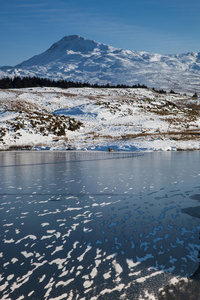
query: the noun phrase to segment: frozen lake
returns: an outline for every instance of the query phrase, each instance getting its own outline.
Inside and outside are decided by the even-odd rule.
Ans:
[[[0,299],[114,299],[152,299],[158,295],[158,290],[168,284],[171,279],[178,276],[183,277],[192,275],[197,269],[199,265],[198,253],[200,249],[199,239],[200,215],[199,203],[200,199],[200,152],[172,152],[146,153],[140,157],[130,153],[46,152],[0,152],[0,237]]]

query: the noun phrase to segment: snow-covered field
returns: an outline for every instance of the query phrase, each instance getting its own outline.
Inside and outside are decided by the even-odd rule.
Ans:
[[[195,99],[190,96],[178,94],[161,94],[151,89],[112,89],[72,88],[68,89],[50,88],[28,88],[24,89],[0,90],[0,150],[18,149],[83,150],[148,151],[169,150],[189,150],[200,149],[199,137],[200,133],[200,99]]]

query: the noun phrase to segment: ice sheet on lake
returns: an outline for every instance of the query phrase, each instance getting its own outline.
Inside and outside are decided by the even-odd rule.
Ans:
[[[188,207],[188,198],[190,207],[196,207],[198,202],[197,196],[193,200],[192,195],[198,195],[200,190],[197,163],[192,163],[197,156],[192,156],[188,164],[183,166],[185,155],[176,157],[176,161],[171,161],[167,155],[160,154],[141,160],[141,158],[116,160],[96,161],[83,161],[66,163],[66,160],[59,160],[54,164],[32,165],[32,174],[28,175],[28,169],[24,166],[16,172],[14,168],[7,171],[1,176],[3,200],[0,204],[2,217],[0,221],[1,231],[1,244],[0,260],[2,265],[0,277],[0,293],[1,299],[11,298],[16,299],[20,293],[27,297],[49,299],[73,299],[72,295],[79,299],[102,299],[106,297],[113,299],[122,296],[127,299],[151,299],[156,298],[160,288],[169,283],[171,279],[177,279],[192,275],[198,266],[199,240],[199,220],[183,212],[182,209]],[[51,196],[59,197],[61,201],[50,201]],[[13,186],[15,193],[9,193]],[[188,167],[190,171],[190,176],[186,171]],[[16,188],[20,184],[22,191]]]

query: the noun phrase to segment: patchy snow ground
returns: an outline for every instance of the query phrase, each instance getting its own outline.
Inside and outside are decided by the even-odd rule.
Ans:
[[[149,89],[112,89],[72,88],[68,89],[50,88],[28,88],[13,90],[0,90],[0,150],[24,149],[39,149],[62,150],[70,149],[79,150],[106,150],[111,149],[117,151],[145,151],[168,150],[189,150],[200,149],[199,137],[200,133],[200,99],[194,99],[189,96],[177,94],[161,94]]]

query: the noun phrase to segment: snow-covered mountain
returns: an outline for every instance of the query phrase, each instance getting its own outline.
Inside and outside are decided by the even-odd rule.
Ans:
[[[47,51],[19,64],[14,67],[4,67],[0,68],[0,77],[9,76],[36,76],[54,79],[63,79],[75,81],[105,84],[126,84],[131,85],[139,83],[147,85],[149,87],[162,88],[168,90],[172,89],[176,91],[187,92],[200,92],[200,53],[190,53],[175,55],[164,55],[145,52],[141,52],[119,49],[93,41],[84,38],[76,35],[72,35],[65,37],[51,46]]]

